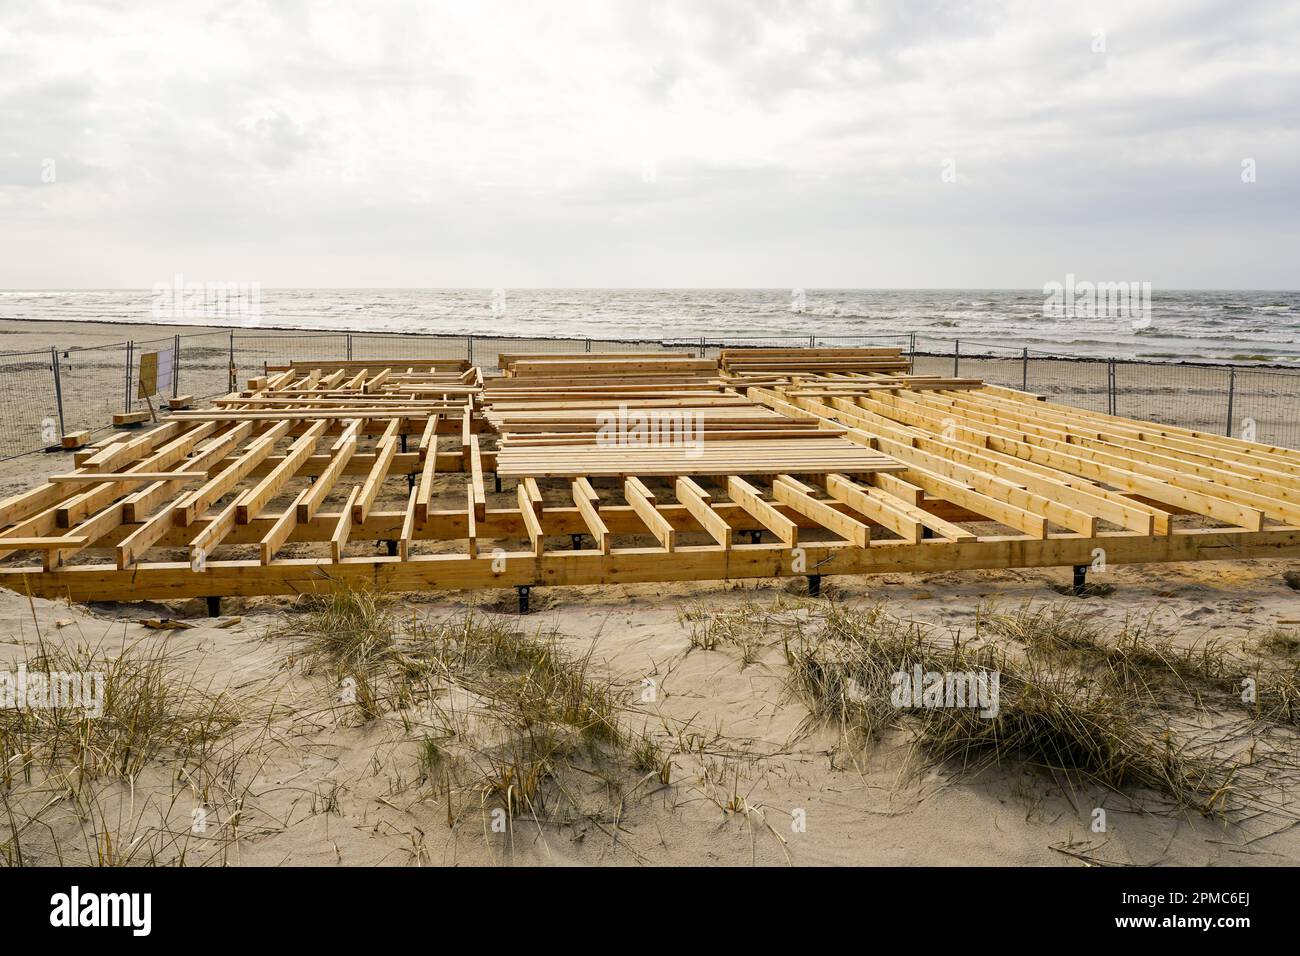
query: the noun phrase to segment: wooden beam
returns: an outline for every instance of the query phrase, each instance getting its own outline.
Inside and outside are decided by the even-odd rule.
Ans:
[[[360,489],[354,486],[350,492],[347,500],[339,515],[335,529],[330,539],[331,547],[331,557],[333,564],[341,561],[347,544],[351,529],[356,501],[359,495]]]
[[[645,524],[647,528],[665,550],[672,552],[675,548],[676,529],[657,512],[653,497],[643,483],[633,476],[624,481],[624,494],[628,503]]]
[[[541,556],[544,548],[544,537],[540,522],[524,487],[522,483],[517,486],[517,499],[527,533],[532,545],[534,556]],[[475,510],[477,510],[477,499],[475,499]]]
[[[778,476],[771,487],[774,499],[805,515],[842,538],[859,547],[867,547],[870,543],[870,531],[869,526],[817,499],[788,480],[788,476]]]
[[[738,476],[730,476],[727,481],[728,497],[790,548],[798,546],[798,528],[793,521],[783,515],[762,498],[758,490]]]
[[[731,528],[723,518],[713,511],[707,493],[688,477],[679,477],[676,482],[675,491],[678,500],[688,511],[706,532],[710,534],[722,549],[729,550],[731,546]]]
[[[584,479],[577,479],[572,484],[572,494],[577,508],[585,523],[588,532],[592,537],[600,553],[608,554],[610,550],[610,531],[596,509],[594,493]],[[586,484],[586,490],[581,486]]]

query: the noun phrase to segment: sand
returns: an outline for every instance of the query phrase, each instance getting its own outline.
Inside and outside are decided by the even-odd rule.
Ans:
[[[508,833],[493,833],[488,810],[461,806],[451,829],[443,795],[419,782],[420,711],[360,723],[336,702],[338,689],[329,678],[302,674],[292,642],[265,636],[291,605],[278,599],[226,600],[223,612],[242,618],[230,628],[213,627],[197,603],[80,607],[0,593],[0,658],[11,666],[35,651],[38,627],[45,640],[166,643],[177,667],[216,689],[233,688],[251,715],[250,748],[227,783],[205,791],[214,831],[159,851],[168,863],[184,848],[187,863],[247,865],[501,864],[748,865],[752,864],[1083,865],[1083,861],[1144,865],[1273,865],[1300,861],[1300,833],[1278,814],[1232,824],[1165,808],[1159,799],[1065,785],[1038,771],[1014,764],[972,775],[955,767],[926,765],[900,739],[861,749],[844,746],[836,732],[803,728],[808,710],[786,692],[787,668],[778,642],[743,655],[734,648],[695,650],[677,612],[697,601],[715,609],[789,599],[790,582],[556,589],[534,595],[547,606],[519,622],[527,628],[557,632],[575,655],[593,651],[594,667],[626,688],[626,725],[649,731],[673,762],[671,784],[629,773],[557,824],[518,817]],[[833,580],[836,601],[884,601],[894,613],[944,626],[969,627],[978,601],[1082,600],[1108,621],[1155,610],[1161,620],[1182,627],[1189,641],[1246,636],[1300,612],[1295,593],[1282,582],[1280,562],[1113,569],[1104,577],[1116,590],[1107,597],[1061,598],[1050,588],[1066,582],[1066,571],[970,572]],[[132,804],[125,785],[100,782],[96,800],[103,816],[148,845],[165,843],[160,816],[182,835],[199,800],[187,781],[157,770],[137,780]],[[467,595],[423,594],[406,598],[412,614],[435,621],[466,608]],[[84,846],[86,829],[68,801],[43,815],[69,847]],[[159,633],[134,622],[157,616],[187,618],[195,628]],[[1095,807],[1107,808],[1108,832],[1090,831]],[[46,863],[37,834],[28,834],[32,855]],[[655,681],[655,702],[642,700],[646,678]],[[223,825],[238,807],[238,839]]]
[[[623,706],[619,722],[632,733],[646,732],[672,766],[669,784],[615,762],[596,762],[596,774],[575,777],[559,818],[521,814],[504,833],[492,830],[491,804],[458,791],[450,827],[446,794],[421,770],[421,740],[440,729],[427,703],[361,720],[328,674],[306,670],[298,642],[273,634],[285,620],[301,619],[302,604],[281,598],[225,599],[222,611],[239,622],[213,622],[200,601],[82,606],[0,592],[0,666],[15,667],[49,644],[88,642],[118,653],[127,646],[167,648],[170,669],[238,702],[243,722],[202,771],[158,757],[130,786],[106,777],[89,781],[76,799],[19,781],[5,793],[21,819],[39,812],[42,825],[22,829],[27,862],[73,862],[104,851],[104,833],[115,833],[116,860],[196,865],[847,865],[1271,865],[1300,863],[1300,832],[1288,793],[1281,811],[1224,821],[1169,807],[1158,797],[1069,783],[1014,761],[977,773],[925,760],[898,733],[864,747],[849,745],[833,728],[810,725],[806,704],[788,690],[789,669],[777,632],[760,636],[753,647],[693,648],[684,609],[773,609],[814,621],[827,600],[864,606],[883,601],[891,613],[966,635],[980,603],[1067,602],[1112,623],[1152,614],[1189,646],[1220,639],[1254,649],[1267,629],[1300,617],[1300,599],[1283,578],[1298,562],[1245,561],[1108,569],[1089,578],[1114,590],[1084,599],[1060,595],[1070,569],[826,578],[820,602],[800,596],[801,580],[638,585],[534,590],[532,615],[513,615],[514,594],[421,593],[402,597],[403,614],[420,623],[456,619],[470,608],[556,638],[575,656],[591,653],[591,672],[615,683]],[[72,460],[62,453],[32,455],[0,463],[0,495],[12,494]],[[190,628],[157,632],[138,623],[147,618],[182,618]],[[1092,832],[1093,810],[1107,809],[1107,832]],[[211,826],[193,832],[193,810],[205,808]],[[0,846],[13,836],[0,822]],[[455,693],[440,702],[455,709]]]

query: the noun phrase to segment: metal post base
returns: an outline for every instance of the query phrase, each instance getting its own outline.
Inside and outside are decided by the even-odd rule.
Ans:
[[[1087,592],[1086,576],[1089,565],[1079,565],[1073,567],[1073,577],[1072,594],[1075,596],[1082,596]]]
[[[808,589],[808,593],[810,597],[821,597],[821,575],[807,575]]]
[[[524,585],[517,586],[519,614],[524,615],[529,614],[529,604],[530,586]]]
[[[221,596],[208,596],[206,599],[208,616],[214,618],[219,617],[221,613]]]

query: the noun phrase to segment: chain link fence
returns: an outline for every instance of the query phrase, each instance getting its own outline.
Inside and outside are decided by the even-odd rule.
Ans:
[[[695,337],[620,339],[321,332],[237,328],[96,346],[0,354],[0,380],[5,386],[6,403],[0,411],[0,460],[58,445],[60,435],[84,429],[94,433],[111,426],[113,414],[147,409],[138,392],[139,359],[145,351],[159,354],[159,396],[191,395],[197,401],[225,394],[274,365],[291,361],[464,359],[494,374],[501,354],[658,352],[673,350],[715,360],[723,348],[796,348],[895,347],[912,359],[914,373],[979,379],[1045,396],[1048,400],[1089,410],[1164,423],[1300,449],[1300,371],[1265,367],[1153,362],[1072,357],[1005,345],[900,333],[888,335],[711,335]]]
[[[0,379],[4,384],[3,426],[0,430],[0,458],[9,458],[57,443],[63,430],[59,409],[57,358],[52,348],[46,351],[7,353],[0,356]]]

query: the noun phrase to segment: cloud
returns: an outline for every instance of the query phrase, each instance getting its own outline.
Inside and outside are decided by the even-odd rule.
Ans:
[[[1293,286],[1300,147],[1300,70],[1290,48],[1300,9],[1265,2],[1123,3],[788,0],[649,0],[639,3],[390,0],[373,4],[210,0],[188,4],[30,1],[0,11],[0,286],[149,285],[177,272],[261,281],[264,285],[438,284],[459,285],[968,285],[1040,287],[1047,277],[1110,268],[1165,284]],[[1257,182],[1240,181],[1242,159],[1257,161]],[[56,182],[42,179],[43,160],[55,159]]]

